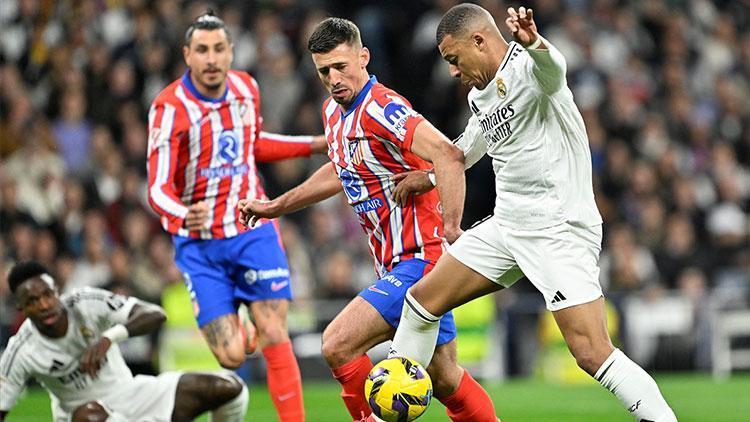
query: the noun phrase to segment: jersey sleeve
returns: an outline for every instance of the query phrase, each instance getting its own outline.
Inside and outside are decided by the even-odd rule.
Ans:
[[[30,376],[21,360],[20,353],[20,346],[18,343],[18,338],[14,336],[9,343],[0,360],[0,411],[9,412],[16,403],[19,397],[23,391]]]
[[[176,233],[182,228],[189,209],[183,204],[176,190],[174,180],[178,165],[179,137],[174,135],[174,127],[177,110],[173,105],[167,103],[155,102],[149,111],[148,166],[148,195],[149,203],[154,210],[161,218],[162,227],[169,232]]]
[[[363,121],[366,126],[375,136],[389,141],[393,143],[403,150],[410,151],[412,145],[414,132],[419,123],[423,121],[424,117],[412,109],[411,105],[399,96],[388,96],[380,100],[374,100],[367,104]]]
[[[465,162],[465,168],[468,169],[478,162],[487,152],[487,145],[482,134],[478,119],[472,114],[463,133],[453,140],[453,143],[464,152]]]
[[[311,153],[312,136],[292,136],[276,134],[263,131],[263,118],[261,114],[261,98],[259,85],[255,79],[247,73],[243,72],[238,74],[251,89],[256,119],[254,127],[255,127],[254,157],[257,162],[271,162],[286,159],[300,157],[309,157]]]
[[[254,155],[257,162],[268,162],[298,157],[309,157],[312,151],[311,149],[313,136],[296,136],[282,135],[261,131],[256,139],[254,146]]]
[[[540,36],[547,49],[540,49],[526,50],[531,58],[528,64],[531,73],[541,88],[544,93],[550,95],[558,91],[565,85],[566,65],[565,59],[561,52],[546,39]]]
[[[116,294],[112,292],[101,289],[88,287],[76,292],[73,296],[80,305],[82,313],[87,314],[99,322],[99,329],[103,331],[117,324],[125,324],[134,305],[138,303],[138,299]]]

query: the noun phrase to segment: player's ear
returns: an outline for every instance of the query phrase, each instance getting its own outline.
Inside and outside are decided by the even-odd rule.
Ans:
[[[486,45],[485,39],[484,38],[482,34],[477,32],[477,33],[472,34],[471,41],[473,46],[481,51],[483,51]]]
[[[190,61],[189,59],[190,55],[190,51],[189,46],[183,46],[182,48],[183,56],[185,63],[189,68],[190,66]]]
[[[363,46],[360,52],[359,58],[360,62],[360,66],[361,68],[365,68],[369,63],[370,57],[370,53],[368,48]]]

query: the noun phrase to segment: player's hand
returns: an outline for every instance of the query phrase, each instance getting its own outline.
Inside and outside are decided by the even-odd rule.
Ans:
[[[444,235],[449,244],[453,244],[464,232],[463,231],[460,227],[455,227],[453,228],[449,227],[445,227],[444,230]]]
[[[504,21],[510,30],[515,40],[523,46],[527,47],[535,42],[539,36],[536,25],[533,19],[533,14],[532,9],[527,9],[524,7],[519,7],[518,12],[512,7],[507,9],[509,17]]]
[[[102,337],[98,342],[85,350],[80,360],[80,368],[83,373],[89,374],[92,378],[96,378],[96,375],[101,367],[102,362],[106,356],[106,354],[111,345],[111,340],[106,337]]]
[[[247,227],[254,227],[258,220],[262,218],[275,218],[279,216],[278,206],[276,202],[267,200],[249,199],[241,199],[238,204],[238,209],[240,213],[239,222]]]
[[[188,207],[188,213],[185,219],[185,227],[190,231],[196,231],[209,228],[211,223],[208,219],[209,208],[208,203],[204,201],[200,201]]]
[[[325,153],[328,149],[328,144],[325,135],[318,135],[314,136],[311,144],[311,152],[314,154]]]
[[[393,191],[393,198],[401,207],[405,206],[408,200],[411,195],[419,195],[427,192],[434,188],[429,179],[427,172],[419,170],[395,174],[390,178],[396,185]]]

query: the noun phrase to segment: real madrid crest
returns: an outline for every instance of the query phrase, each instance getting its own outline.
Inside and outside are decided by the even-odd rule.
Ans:
[[[79,330],[81,334],[87,343],[89,343],[94,339],[95,335],[95,333],[89,328],[85,326],[81,326],[80,325]]]
[[[502,77],[500,77],[496,80],[497,90],[497,94],[499,98],[504,99],[507,97],[507,88],[504,82]]]

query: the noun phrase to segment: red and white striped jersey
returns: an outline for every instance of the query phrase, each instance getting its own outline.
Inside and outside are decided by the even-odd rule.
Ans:
[[[369,246],[375,262],[376,271],[380,277],[398,262],[414,258],[436,262],[443,251],[443,225],[437,190],[413,197],[401,208],[393,199],[394,182],[389,178],[395,174],[418,169],[428,169],[432,166],[411,151],[414,129],[425,119],[413,110],[409,102],[397,93],[381,84],[373,76],[359,94],[349,110],[345,112],[330,98],[323,104],[323,116],[330,158],[341,181],[348,201],[369,238]]]
[[[255,163],[310,155],[312,136],[284,136],[262,132],[262,118],[260,114],[260,93],[256,82],[248,73],[230,70],[227,76],[227,90],[222,98],[216,99],[203,96],[193,85],[189,72],[165,88],[152,103],[149,114],[148,169],[150,205],[160,215],[163,228],[173,234],[207,239],[232,237],[246,229],[238,222],[237,202],[243,198],[266,199]],[[212,225],[204,230],[189,232],[183,227],[189,204],[207,201]]]

